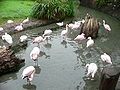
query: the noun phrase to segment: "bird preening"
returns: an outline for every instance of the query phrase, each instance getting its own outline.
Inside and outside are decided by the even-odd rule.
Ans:
[[[96,64],[94,63],[89,63],[91,64],[86,64],[87,72],[87,76],[92,78],[93,80],[94,78],[98,68]]]
[[[27,83],[30,84],[31,84],[32,80],[33,80],[34,76],[36,70],[35,70],[34,66],[29,66],[25,68],[22,73],[22,79],[27,79]]]
[[[101,55],[101,59],[102,61],[107,63],[108,64],[112,64],[111,57],[107,54],[105,53]]]

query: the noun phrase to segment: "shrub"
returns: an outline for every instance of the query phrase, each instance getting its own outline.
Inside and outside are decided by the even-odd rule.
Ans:
[[[70,17],[74,15],[74,5],[72,0],[37,0],[34,6],[33,5],[32,14],[31,13],[32,17],[39,19],[51,19],[55,20],[64,19],[66,17]]]

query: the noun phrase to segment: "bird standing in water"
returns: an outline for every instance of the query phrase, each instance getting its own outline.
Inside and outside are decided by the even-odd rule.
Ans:
[[[111,31],[111,27],[107,24],[106,25],[105,20],[103,20],[103,25],[106,31],[109,32]]]
[[[22,79],[25,79],[26,78],[28,83],[31,84],[31,82],[33,79],[35,72],[35,68],[33,66],[29,66],[25,68],[22,73]]]
[[[36,47],[34,47],[31,52],[30,54],[30,58],[35,61],[35,64],[37,61],[37,67],[38,65],[38,57],[40,53],[40,48]]]
[[[83,33],[79,35],[73,40],[80,42],[85,39],[85,34]]]
[[[63,38],[64,39],[66,40],[67,35],[68,31],[68,24],[66,24],[66,29],[64,30],[62,30],[61,35]]]
[[[94,42],[94,40],[90,37],[88,37],[89,40],[87,42],[87,46],[85,47],[89,47],[93,46]]]
[[[107,54],[105,53],[101,55],[101,57],[102,61],[108,63],[108,64],[112,64],[111,57]]]
[[[98,68],[96,64],[94,63],[89,63],[91,64],[86,64],[87,70],[87,76],[90,76],[90,74],[93,79],[96,73]]]

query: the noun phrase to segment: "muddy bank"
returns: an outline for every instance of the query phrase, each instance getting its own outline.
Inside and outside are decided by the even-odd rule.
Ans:
[[[103,3],[101,3],[99,0],[97,1],[97,0],[79,0],[81,5],[83,5],[83,6],[87,6],[87,7],[93,8],[100,11],[110,15],[120,20],[120,1],[119,0],[113,0],[113,1],[110,1],[110,0]],[[98,2],[99,1],[99,2]]]
[[[49,24],[57,22],[58,21],[48,20],[50,21],[46,20],[40,20],[30,19],[27,23],[23,23],[22,27],[23,25],[23,30],[18,31],[16,30],[15,29],[16,26],[20,25],[21,22],[17,23],[16,22],[12,23],[11,24],[7,23],[1,26],[1,28],[2,26],[4,30],[2,31],[0,31],[0,34],[1,36],[6,32],[10,34],[12,34],[23,31],[29,29],[35,28],[40,26],[44,26]]]

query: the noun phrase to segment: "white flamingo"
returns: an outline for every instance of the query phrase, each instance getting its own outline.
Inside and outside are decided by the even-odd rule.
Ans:
[[[40,53],[40,48],[36,47],[34,47],[31,52],[30,54],[30,58],[35,61],[37,61],[38,57]],[[38,63],[37,64],[38,66]]]
[[[60,22],[55,24],[59,25],[57,26],[63,26],[63,22]]]
[[[13,42],[12,37],[7,33],[4,34],[6,35],[2,35],[2,40],[7,40],[5,41],[11,45]]]
[[[33,79],[35,72],[35,68],[33,66],[29,66],[25,68],[22,73],[22,79],[25,79],[26,78],[28,83],[30,84]]]
[[[21,24],[15,27],[15,30],[19,31],[23,30],[23,23],[21,23]]]
[[[4,30],[1,26],[0,29],[0,31],[3,31]]]
[[[79,42],[85,39],[85,34],[83,33],[79,35],[74,39],[74,40]]]
[[[23,36],[20,36],[20,42],[23,42],[27,40],[25,39],[29,38],[25,35],[21,35]]]
[[[86,64],[87,70],[87,76],[90,76],[91,75],[93,79],[95,75],[95,73],[96,73],[98,68],[96,64],[94,63],[89,63],[91,64]]]
[[[23,20],[22,24],[23,23],[25,23],[29,22],[29,17],[26,18],[28,19]]]
[[[107,63],[112,64],[111,57],[107,54],[105,53],[101,55],[101,57],[102,61]]]
[[[111,31],[111,27],[107,24],[106,25],[105,20],[103,20],[103,25],[106,31],[109,31],[107,32]]]
[[[8,20],[7,23],[10,24],[14,22],[13,20]]]
[[[43,37],[48,36],[50,36],[52,34],[52,30],[48,29],[50,30],[45,30],[43,36]]]
[[[87,46],[85,47],[89,47],[93,46],[94,42],[94,40],[90,37],[88,37],[89,40],[87,42]]]
[[[68,31],[68,24],[66,24],[66,29],[61,32],[61,36],[66,39],[66,38]]]

